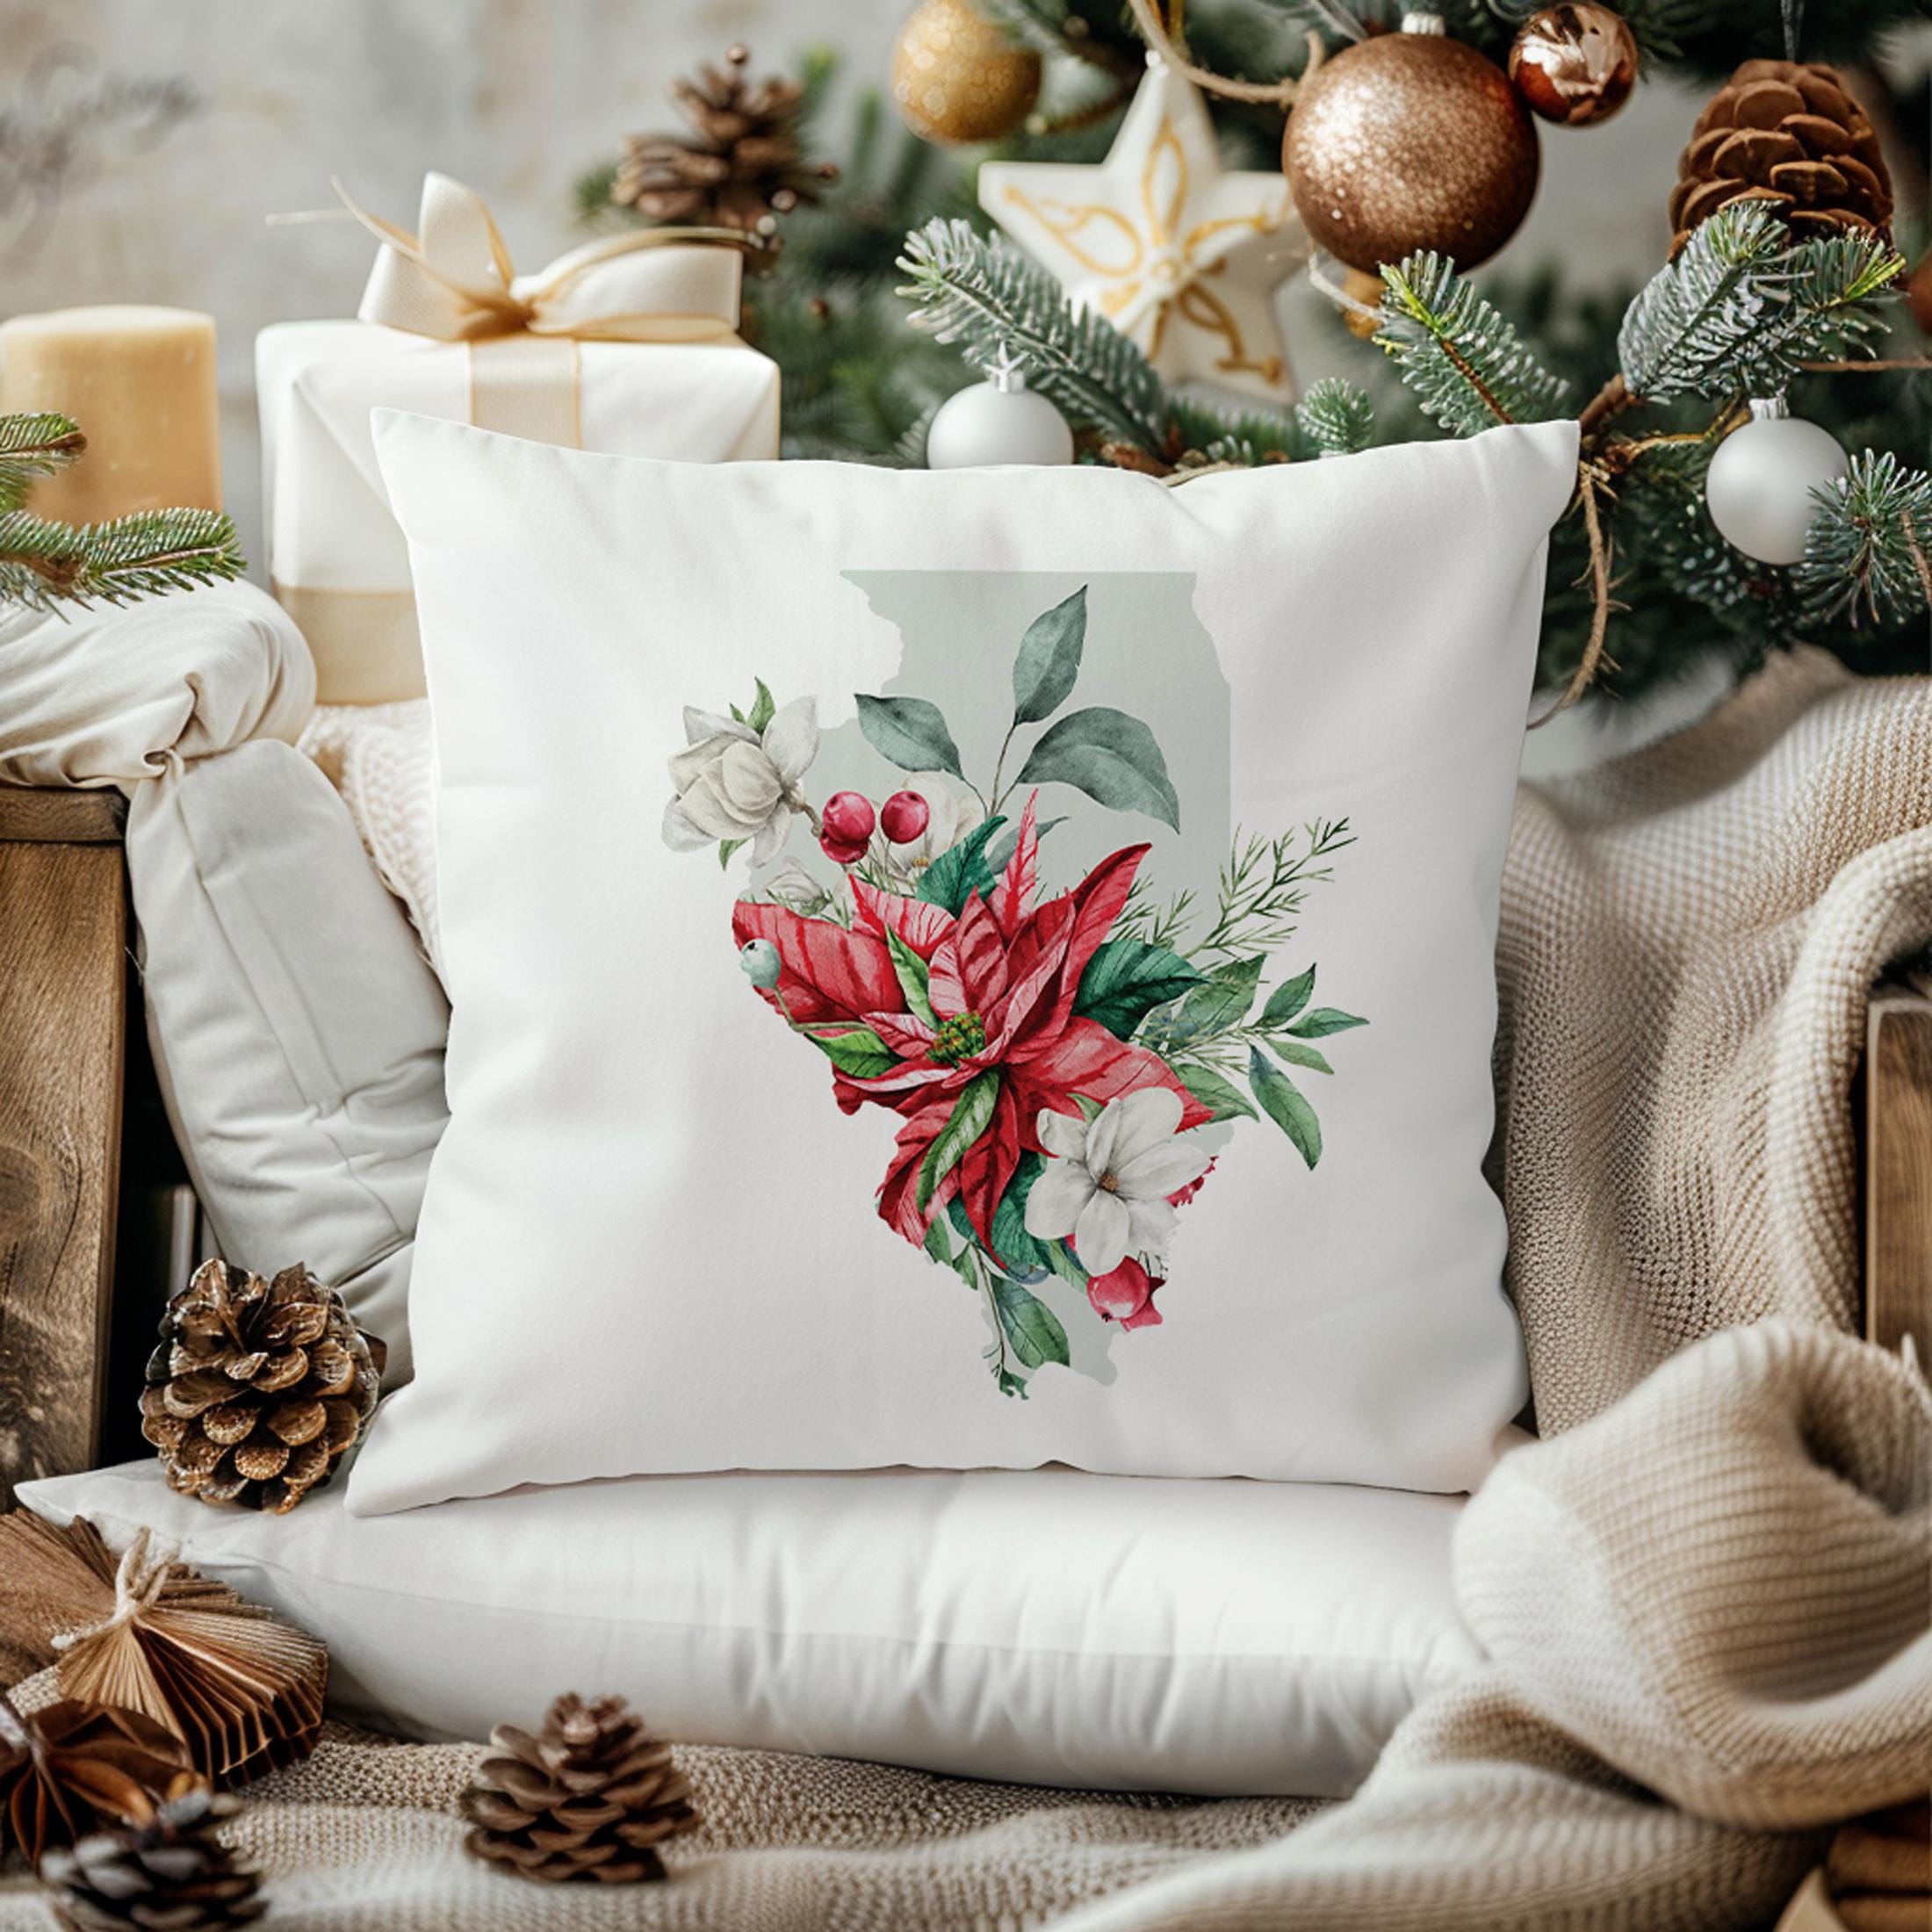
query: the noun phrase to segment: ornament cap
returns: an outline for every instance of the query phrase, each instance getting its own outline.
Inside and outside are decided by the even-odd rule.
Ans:
[[[1747,400],[1749,414],[1754,421],[1781,420],[1788,418],[1791,413],[1787,397],[1783,392],[1770,397],[1753,397]]]
[[[1430,9],[1417,9],[1405,11],[1401,18],[1401,32],[1409,34],[1446,36],[1445,18],[1440,13]]]
[[[1007,344],[1002,344],[998,357],[986,373],[987,378],[995,389],[1003,393],[1011,393],[1027,391],[1027,386],[1024,361],[1013,355]]]

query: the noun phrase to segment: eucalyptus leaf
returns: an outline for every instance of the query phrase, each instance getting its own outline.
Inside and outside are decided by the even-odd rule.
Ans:
[[[1367,1020],[1337,1009],[1324,1007],[1316,1009],[1305,1014],[1287,1029],[1292,1034],[1303,1039],[1321,1038],[1367,1024]]]
[[[1273,1051],[1284,1062],[1325,1074],[1333,1074],[1332,1066],[1319,1051],[1292,1038],[1276,1038],[1270,1042]]]
[[[1166,948],[1132,940],[1108,940],[1098,948],[1082,975],[1073,1006],[1074,1014],[1092,1019],[1125,1042],[1129,1039],[1150,1012],[1179,998],[1204,982],[1205,976],[1187,961]]]
[[[1140,720],[1112,708],[1094,707],[1071,713],[1049,728],[1034,744],[1016,782],[1021,785],[1066,782],[1112,810],[1141,812],[1179,831],[1179,804],[1163,756],[1150,728]]]
[[[1307,1005],[1315,987],[1316,969],[1313,964],[1305,972],[1277,987],[1263,1007],[1259,1023],[1265,1028],[1278,1027],[1293,1020]]]
[[[1288,1137],[1311,1170],[1317,1164],[1323,1148],[1320,1128],[1313,1108],[1290,1079],[1263,1056],[1259,1047],[1251,1047],[1250,1085],[1263,1108]]]
[[[991,1291],[999,1322],[1020,1361],[1029,1369],[1037,1369],[1049,1361],[1066,1366],[1070,1361],[1069,1344],[1063,1327],[1047,1306],[1019,1284],[996,1274],[991,1280]]]
[[[987,819],[959,843],[936,857],[927,868],[919,886],[918,897],[925,903],[937,905],[957,918],[974,890],[989,898],[998,878],[985,854],[988,843],[1006,822],[1002,816]]]
[[[1237,1086],[1215,1070],[1195,1063],[1176,1063],[1171,1069],[1199,1102],[1210,1109],[1215,1121],[1236,1117],[1259,1119],[1258,1114]]]
[[[1170,1006],[1156,1013],[1150,1022],[1150,1035],[1171,1046],[1186,1046],[1222,1034],[1244,1021],[1254,998],[1265,962],[1261,956],[1230,962]]]
[[[1014,724],[1034,723],[1046,719],[1071,693],[1080,666],[1085,632],[1087,587],[1083,588],[1037,618],[1027,628],[1013,665]]]
[[[864,737],[880,754],[899,768],[912,772],[940,770],[963,778],[959,754],[941,711],[933,703],[919,698],[855,694],[859,720]]]
[[[941,1183],[987,1128],[994,1112],[1000,1080],[998,1070],[991,1068],[976,1077],[962,1092],[950,1116],[928,1150],[919,1172],[917,1202],[922,1209],[928,1206]]]

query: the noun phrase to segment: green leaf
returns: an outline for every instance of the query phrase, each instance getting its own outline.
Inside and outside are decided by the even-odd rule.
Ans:
[[[1289,1138],[1311,1170],[1317,1164],[1322,1150],[1321,1131],[1314,1110],[1290,1079],[1264,1056],[1258,1047],[1251,1047],[1250,1084],[1256,1098],[1268,1114]]]
[[[749,841],[741,839],[721,841],[718,849],[721,871],[728,869],[732,857]]]
[[[969,1250],[952,1252],[945,1233],[945,1222],[936,1219],[928,1226],[923,1244],[925,1250],[933,1259],[951,1270],[977,1295],[980,1286],[977,1270]]]
[[[962,1091],[953,1112],[930,1148],[920,1167],[917,1193],[918,1205],[922,1208],[927,1207],[940,1184],[984,1133],[993,1115],[1000,1079],[998,1069],[990,1069],[976,1077]]]
[[[1080,589],[1030,624],[1021,641],[1013,667],[1014,724],[1034,723],[1046,719],[1071,693],[1080,666],[1085,631],[1087,587]]]
[[[897,1057],[872,1029],[861,1027],[830,1036],[809,1032],[804,1035],[825,1054],[838,1070],[854,1078],[873,1078],[889,1071],[898,1063]]]
[[[1143,722],[1109,707],[1094,707],[1068,714],[1037,739],[1016,782],[1021,786],[1063,782],[1113,810],[1142,812],[1179,831],[1179,804],[1154,735]]]
[[[1306,1039],[1321,1038],[1369,1023],[1365,1020],[1334,1008],[1322,1007],[1308,1013],[1287,1029],[1293,1035]]]
[[[1306,1006],[1315,988],[1316,968],[1312,965],[1306,972],[1283,984],[1274,991],[1262,1010],[1259,1023],[1265,1028],[1279,1027],[1294,1018]]]
[[[991,1293],[1001,1326],[1020,1362],[1029,1369],[1036,1369],[1050,1360],[1064,1366],[1070,1363],[1069,1345],[1063,1327],[1046,1305],[1020,1285],[998,1274],[991,1279]]]
[[[1183,1046],[1211,1038],[1243,1023],[1253,1001],[1265,962],[1258,955],[1225,966],[1153,1018],[1149,1034],[1168,1044]]]
[[[1063,1239],[1039,1244],[1045,1265],[1056,1275],[1084,1294],[1090,1278]]]
[[[919,885],[918,896],[923,902],[939,905],[957,918],[975,890],[984,898],[991,897],[997,878],[985,856],[986,846],[1006,821],[1000,816],[984,822],[962,841],[932,861]]]
[[[1046,1244],[1027,1232],[1024,1224],[1025,1205],[1033,1186],[1045,1168],[1042,1156],[1029,1150],[1023,1153],[1012,1179],[996,1208],[991,1228],[993,1257],[1003,1265],[1020,1272],[1051,1266]]]
[[[1332,1066],[1318,1050],[1290,1038],[1272,1040],[1270,1043],[1274,1053],[1285,1062],[1325,1074],[1333,1074]]]
[[[756,696],[753,707],[745,720],[750,729],[761,734],[771,722],[775,714],[776,707],[771,693],[761,679],[755,681]]]
[[[897,978],[906,998],[909,1011],[931,1027],[939,1024],[927,996],[929,969],[926,961],[890,928],[884,936]]]
[[[1235,1085],[1214,1069],[1194,1063],[1176,1063],[1171,1069],[1199,1102],[1211,1109],[1215,1121],[1236,1117],[1259,1118],[1254,1107]]]
[[[1123,1041],[1129,1040],[1148,1013],[1184,995],[1192,988],[1204,983],[1205,977],[1195,966],[1166,948],[1132,940],[1108,940],[1099,947],[1083,973],[1072,1010],[1076,1015],[1092,1019]]]
[[[884,697],[857,693],[856,701],[861,731],[872,746],[894,765],[912,772],[941,770],[963,778],[959,754],[941,710],[927,701],[912,697]]]

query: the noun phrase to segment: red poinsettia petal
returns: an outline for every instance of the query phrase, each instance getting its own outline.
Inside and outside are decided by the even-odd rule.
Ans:
[[[1014,937],[1026,913],[1030,911],[1037,888],[1038,838],[1036,829],[1037,790],[1030,794],[1022,814],[1016,848],[994,892],[991,910],[1002,933],[1009,941]]]
[[[856,875],[850,880],[861,921],[868,928],[882,934],[890,930],[923,959],[929,960],[938,947],[954,930],[955,920],[943,907],[881,890]]]
[[[990,908],[977,891],[969,898],[961,913],[954,940],[966,1011],[986,1015],[1008,987],[1006,941]]]
[[[926,1153],[951,1115],[954,1103],[950,1095],[911,1114],[897,1137],[896,1151],[877,1198],[879,1217],[913,1245],[922,1245],[927,1227],[959,1190],[959,1171],[956,1166],[942,1179],[924,1210],[918,1204],[918,1178]]]
[[[1008,952],[1009,991],[989,1020],[998,1051],[1022,1053],[1039,1044],[1053,1011],[1053,1001],[1076,909],[1070,895],[1051,901],[1024,924],[1020,935]]]
[[[960,1192],[968,1218],[984,1245],[998,1256],[992,1236],[993,1215],[1018,1164],[1020,1150],[1019,1108],[1011,1081],[1002,1081],[987,1128],[968,1150],[958,1168]]]
[[[959,965],[957,927],[940,943],[928,962],[929,973],[926,992],[928,1004],[940,1020],[959,1016],[969,1011]]]
[[[1139,864],[1151,847],[1145,843],[1120,850],[1099,862],[1071,895],[1076,912],[1062,965],[1059,991],[1053,1007],[1055,1029],[1070,1015],[1082,975],[1126,904]]]
[[[733,908],[732,932],[739,947],[757,937],[770,941],[779,951],[782,970],[776,990],[793,1020],[804,1024],[833,1018],[857,1020],[871,1011],[904,1011],[906,1004],[883,940],[869,932],[850,931],[828,919],[808,919],[782,906],[740,901]],[[779,1005],[772,991],[766,991],[768,1003]]]
[[[1208,1123],[1213,1112],[1196,1099],[1163,1060],[1147,1049],[1121,1042],[1098,1022],[1077,1017],[1053,1040],[1026,1058],[1010,1063],[1007,1084],[1016,1090],[1023,1144],[1039,1149],[1034,1123],[1040,1110],[1068,1114],[1077,1114],[1076,1094],[1103,1104],[1118,1095],[1151,1086],[1165,1086],[1183,1100],[1180,1130]]]

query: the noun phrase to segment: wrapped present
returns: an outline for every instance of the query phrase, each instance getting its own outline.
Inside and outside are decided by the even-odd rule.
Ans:
[[[344,201],[382,244],[356,320],[280,323],[260,333],[256,355],[270,573],[276,595],[306,633],[316,661],[319,703],[377,703],[421,696],[424,690],[406,542],[388,508],[371,438],[371,410],[386,406],[598,451],[705,462],[775,458],[778,454],[779,370],[735,335],[746,236],[724,229],[647,229],[588,243],[529,277],[517,277],[487,207],[464,184],[434,173],[426,179],[419,233],[413,236]]]

